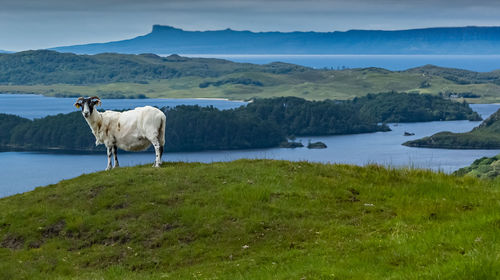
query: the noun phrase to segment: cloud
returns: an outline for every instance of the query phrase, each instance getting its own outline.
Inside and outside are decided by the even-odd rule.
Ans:
[[[354,0],[347,1],[341,0],[228,0],[143,0],[93,0],[79,1],[57,0],[2,0],[2,10],[19,12],[26,11],[35,11],[39,12],[50,11],[62,11],[66,12],[89,11],[99,12],[106,11],[195,11],[222,11],[245,12],[240,9],[248,9],[255,11],[291,12],[310,11],[343,11],[347,10],[364,12],[371,11],[378,12],[386,10],[392,10],[425,9],[429,8],[436,9],[461,9],[472,7],[496,8],[500,7],[500,2],[483,0],[472,1],[466,0],[457,0],[453,1],[445,0]]]
[[[238,30],[267,31],[310,31],[327,31],[357,29],[404,29],[437,26],[500,25],[500,1],[432,0],[351,0],[347,1],[331,0],[193,0],[90,0],[80,1],[58,0],[3,0],[0,12],[0,49],[16,50],[95,42],[103,42],[128,38],[148,33],[153,24],[171,25],[189,30],[209,30],[230,28]]]

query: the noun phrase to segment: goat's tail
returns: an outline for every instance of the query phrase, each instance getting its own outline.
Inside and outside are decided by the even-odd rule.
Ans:
[[[166,117],[164,113],[161,119],[161,124],[159,130],[159,139],[161,147],[163,147],[165,144],[165,135]]]

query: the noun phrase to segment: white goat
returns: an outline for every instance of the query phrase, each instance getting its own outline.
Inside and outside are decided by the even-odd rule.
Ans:
[[[165,139],[165,129],[166,117],[164,113],[160,110],[151,106],[139,107],[132,110],[121,112],[112,111],[98,112],[94,107],[101,104],[101,100],[97,97],[88,97],[90,98],[79,97],[74,106],[82,109],[82,114],[89,125],[96,139],[96,145],[103,144],[107,147],[108,164],[106,170],[112,169],[111,159],[112,153],[114,156],[114,168],[119,166],[117,155],[117,147],[126,151],[138,151],[147,149],[152,143],[155,149],[156,158],[153,166],[158,168],[161,164],[161,160]]]

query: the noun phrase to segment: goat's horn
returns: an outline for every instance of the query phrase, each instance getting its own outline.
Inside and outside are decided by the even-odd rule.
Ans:
[[[81,101],[84,100],[84,97],[79,97],[75,103],[74,106],[78,108],[81,107]]]
[[[94,96],[90,98],[92,100],[97,99],[98,103],[97,101],[97,104],[99,107],[101,105],[101,101],[99,97],[98,96]]]

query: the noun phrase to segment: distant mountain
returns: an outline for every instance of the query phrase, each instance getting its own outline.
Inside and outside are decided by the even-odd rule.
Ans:
[[[12,53],[12,52],[4,50],[1,50],[0,48],[0,53]]]
[[[184,54],[500,54],[500,27],[460,27],[432,28],[390,31],[374,30],[351,30],[344,32],[264,32],[236,31],[231,29],[211,31],[187,31],[169,26],[154,25],[151,33],[131,39],[111,42],[59,47],[53,48],[53,50],[83,54],[93,54],[106,52],[129,53],[133,54],[144,53],[169,54],[175,53]]]

